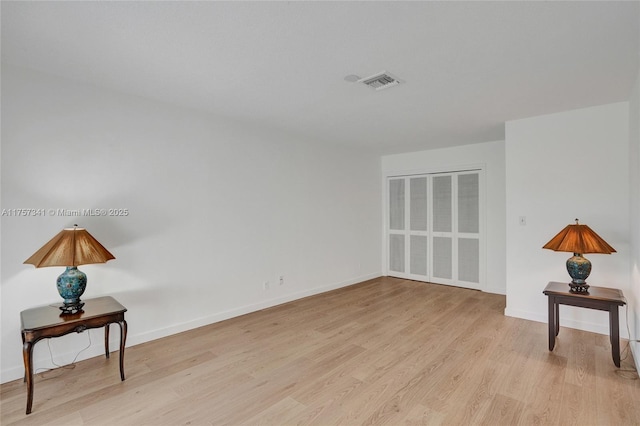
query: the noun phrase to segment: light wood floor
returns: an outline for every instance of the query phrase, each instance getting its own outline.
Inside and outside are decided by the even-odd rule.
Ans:
[[[34,413],[25,416],[26,388],[21,380],[1,385],[1,424],[118,425],[244,424],[285,425],[435,424],[454,425],[640,425],[640,382],[635,374],[615,372],[607,336],[562,328],[554,352],[548,352],[546,324],[504,317],[505,296],[390,278],[380,278],[126,349],[126,382],[119,381],[117,356],[98,357],[78,363],[74,369],[52,371],[35,379]],[[633,366],[630,358],[622,363],[623,369]]]

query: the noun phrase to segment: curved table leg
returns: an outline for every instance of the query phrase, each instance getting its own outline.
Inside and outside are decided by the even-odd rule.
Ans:
[[[24,342],[23,347],[23,356],[25,371],[25,378],[27,385],[27,398],[26,415],[30,414],[32,410],[33,396],[33,363],[32,359],[33,343],[35,342]]]
[[[105,352],[106,358],[109,358],[110,356],[109,345],[109,338],[110,324],[106,324],[104,328],[104,335],[105,343],[104,341],[105,348]]]
[[[124,355],[125,347],[127,332],[127,323],[124,319],[119,323],[120,329],[120,350],[119,357],[120,371],[121,381],[125,381],[124,364]]]
[[[610,328],[610,338],[612,349],[612,356],[614,363],[616,367],[620,368],[621,364],[620,355],[620,348],[619,325],[619,314],[617,305],[612,305],[609,312]]]
[[[555,300],[553,296],[549,295],[548,298],[548,343],[549,351],[553,351],[555,344],[555,340],[558,330],[557,321],[558,323],[557,306]]]

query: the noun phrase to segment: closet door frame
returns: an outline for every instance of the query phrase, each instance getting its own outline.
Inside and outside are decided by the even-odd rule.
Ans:
[[[486,197],[484,164],[475,164],[462,167],[456,167],[426,170],[416,170],[396,172],[389,172],[382,176],[384,189],[383,198],[383,270],[385,275],[408,279],[482,290],[486,290],[486,244],[485,227]],[[456,246],[452,248],[452,279],[438,279],[433,277],[433,237],[441,234],[433,231],[433,195],[432,180],[434,176],[442,176],[445,175],[452,175],[452,191],[454,185],[457,189],[452,192],[452,244]],[[409,244],[410,235],[417,233],[409,230],[409,188],[408,183],[411,178],[428,176],[428,230],[425,234],[429,235],[427,272],[429,278],[414,275],[410,273],[410,261],[406,258],[410,257]],[[458,214],[457,187],[459,175],[478,173],[478,215],[478,234],[469,234],[458,232]],[[460,238],[479,238],[478,283],[458,280],[458,243]],[[405,179],[405,199],[404,215],[405,231],[390,231],[390,192],[389,183],[391,179],[402,179]],[[405,263],[404,272],[391,271],[390,266],[390,237],[392,233],[399,234],[404,234],[404,249]]]

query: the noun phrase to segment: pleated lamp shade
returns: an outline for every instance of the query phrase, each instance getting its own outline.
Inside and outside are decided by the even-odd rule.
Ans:
[[[589,253],[610,254],[617,251],[586,225],[579,224],[576,218],[576,223],[567,226],[549,241],[543,248],[561,252],[570,252],[574,255],[566,261],[566,268],[572,280],[569,284],[571,292],[582,293],[588,293],[589,286],[586,281],[591,272],[592,265],[590,261],[583,256],[583,254]]]
[[[73,227],[64,229],[24,262],[26,264],[32,264],[36,267],[65,266],[65,267],[89,264],[103,263],[116,258],[103,246],[84,228]]]
[[[588,253],[611,254],[617,251],[586,225],[575,223],[567,226],[548,242],[542,248],[563,252],[567,252],[584,254]]]

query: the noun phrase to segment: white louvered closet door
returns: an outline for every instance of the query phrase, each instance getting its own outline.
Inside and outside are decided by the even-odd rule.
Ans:
[[[432,177],[432,195],[433,199],[431,243],[433,251],[433,256],[431,257],[432,269],[433,269],[431,281],[436,283],[449,284],[454,284],[453,263],[453,244],[454,240],[453,223],[453,180],[452,175],[437,175]]]
[[[428,271],[428,176],[423,176],[394,178],[388,180],[389,204],[388,247],[388,267],[389,275],[404,278],[427,281],[429,276]]]
[[[391,275],[400,277],[404,277],[406,272],[405,261],[406,260],[405,251],[406,228],[405,221],[405,189],[406,179],[402,178],[390,179],[388,182],[389,206],[388,241],[388,269]]]
[[[472,171],[388,178],[389,207],[388,214],[388,275],[402,278],[481,289],[482,285],[481,214],[480,181],[481,174],[477,171]]]
[[[473,173],[457,173],[457,230],[456,234],[457,262],[457,281],[459,285],[474,288],[481,288],[481,267],[485,263],[481,261],[480,238],[480,215],[481,211],[480,188],[480,175],[477,171]]]

